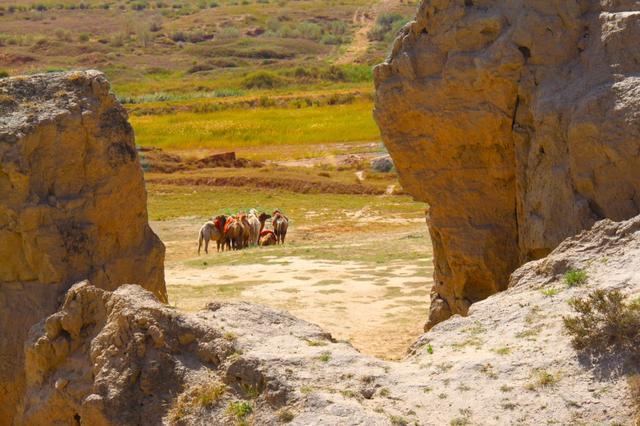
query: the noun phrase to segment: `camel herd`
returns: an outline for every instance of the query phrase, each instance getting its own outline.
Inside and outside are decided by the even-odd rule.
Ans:
[[[263,212],[259,214],[255,209],[251,209],[248,214],[241,212],[233,216],[220,215],[205,223],[199,231],[198,246],[198,254],[200,254],[203,241],[205,246],[205,253],[208,253],[208,245],[211,240],[215,240],[217,245],[217,251],[232,250],[239,250],[252,245],[266,246],[280,244],[284,244],[289,222],[288,218],[278,210],[274,211],[272,215]],[[272,229],[264,229],[267,219],[271,219]]]

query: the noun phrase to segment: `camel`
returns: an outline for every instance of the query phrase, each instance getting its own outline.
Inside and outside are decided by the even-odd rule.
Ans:
[[[213,221],[209,221],[204,224],[201,228],[199,232],[198,247],[198,254],[199,256],[201,251],[203,240],[205,244],[205,253],[208,254],[208,245],[211,240],[215,240],[217,245],[217,251],[219,252],[223,243],[222,239],[223,233],[224,223],[226,220],[226,216],[217,216]]]
[[[274,231],[270,230],[263,230],[260,235],[259,240],[259,245],[261,246],[265,246],[276,245],[277,243],[277,239],[275,234]]]
[[[267,218],[268,219],[272,217],[266,213],[262,213],[259,217],[260,225],[260,229],[258,233],[258,244],[261,246],[265,246],[276,245],[277,241],[275,234],[272,230],[266,230],[264,229]]]
[[[242,246],[239,248],[244,248],[248,247],[251,240],[252,232],[252,227],[247,215],[244,213],[238,213],[236,217],[242,228]]]
[[[244,231],[243,226],[239,220],[235,217],[229,217],[225,223],[224,232],[224,242],[228,250],[240,250],[243,246]]]
[[[258,244],[259,235],[261,228],[261,223],[256,209],[251,209],[248,216],[248,221],[251,228],[250,243],[253,244]]]
[[[284,244],[289,222],[288,218],[282,214],[279,210],[275,210],[273,214],[273,219],[272,223],[274,232],[275,234],[277,244]]]

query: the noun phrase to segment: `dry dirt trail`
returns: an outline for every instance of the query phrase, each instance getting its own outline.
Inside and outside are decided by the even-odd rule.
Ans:
[[[353,41],[342,56],[336,60],[336,64],[347,64],[356,62],[366,52],[369,45],[368,34],[374,25],[379,14],[388,11],[401,2],[400,0],[382,0],[376,2],[368,8],[361,8],[355,11],[352,21],[352,23],[361,27],[355,32]]]

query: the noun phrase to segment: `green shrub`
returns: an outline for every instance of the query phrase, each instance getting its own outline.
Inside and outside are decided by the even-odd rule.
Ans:
[[[242,82],[242,87],[249,89],[270,89],[283,86],[284,82],[282,78],[271,72],[265,71],[259,71],[247,75]]]
[[[374,41],[392,41],[395,37],[397,33],[408,21],[408,19],[398,14],[388,14],[384,13],[379,15],[373,28],[369,31],[368,36],[369,40]]]
[[[592,292],[584,299],[573,299],[568,303],[579,314],[574,317],[563,317],[564,325],[572,339],[572,346],[579,351],[583,351],[595,356],[619,353],[627,353],[635,357],[640,357],[640,302],[626,303],[622,294],[617,290],[611,290],[607,291],[599,289]]]
[[[5,70],[0,70],[0,78],[4,78],[9,77],[9,73]]]

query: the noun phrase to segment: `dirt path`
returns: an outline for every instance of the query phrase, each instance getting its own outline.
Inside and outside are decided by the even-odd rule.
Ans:
[[[357,62],[366,52],[369,44],[368,34],[373,27],[379,14],[388,11],[394,6],[401,2],[400,0],[382,0],[374,3],[371,7],[358,9],[355,13],[352,22],[360,27],[355,33],[352,42],[345,52],[336,62],[336,64],[348,64]]]

